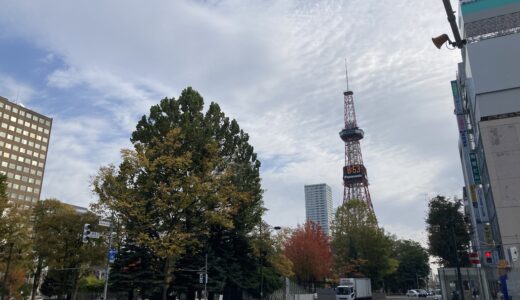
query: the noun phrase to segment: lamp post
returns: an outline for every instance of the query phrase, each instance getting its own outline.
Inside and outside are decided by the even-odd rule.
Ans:
[[[264,277],[263,268],[264,270],[264,262],[266,254],[265,248],[265,244],[262,242],[260,252],[261,264],[260,268],[261,272],[260,294],[260,299],[262,300],[264,299],[263,295]],[[263,238],[263,223],[260,223],[260,234],[261,242]],[[272,227],[277,231],[281,229],[281,226],[276,226]]]

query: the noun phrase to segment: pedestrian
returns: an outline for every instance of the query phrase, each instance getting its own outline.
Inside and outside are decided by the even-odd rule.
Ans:
[[[474,288],[472,294],[472,298],[473,300],[477,300],[479,295],[479,292],[477,288]]]
[[[457,291],[455,289],[452,293],[452,297],[451,300],[459,300],[459,295]]]

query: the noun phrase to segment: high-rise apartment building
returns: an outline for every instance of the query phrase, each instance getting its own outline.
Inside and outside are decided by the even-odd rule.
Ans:
[[[40,197],[43,178],[52,123],[52,119],[43,115],[28,109],[21,105],[8,101],[6,98],[0,97],[0,172],[7,176],[7,194],[9,201],[15,201],[26,205],[30,205],[38,201]]]
[[[459,26],[463,37],[468,43],[461,50],[462,62],[458,64],[457,79],[451,82],[455,106],[455,112],[460,136],[459,147],[465,183],[463,194],[466,214],[471,223],[471,245],[473,251],[479,253],[480,259],[490,282],[496,282],[501,271],[512,270],[508,279],[514,283],[508,285],[514,298],[520,296],[520,259],[518,255],[520,248],[520,0],[460,0]]]
[[[331,187],[326,184],[315,184],[313,185],[305,185],[305,195],[306,215],[306,219],[311,221],[317,224],[319,224],[325,234],[330,235],[330,228],[331,222],[333,218],[333,213],[332,194]]]

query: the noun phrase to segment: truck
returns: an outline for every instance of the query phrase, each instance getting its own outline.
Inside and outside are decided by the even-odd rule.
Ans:
[[[336,288],[336,300],[372,300],[371,280],[368,278],[340,278],[340,284]]]

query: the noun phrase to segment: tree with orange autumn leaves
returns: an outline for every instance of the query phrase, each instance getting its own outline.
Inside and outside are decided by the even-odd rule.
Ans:
[[[328,236],[324,234],[319,225],[308,220],[304,225],[297,228],[286,242],[284,252],[286,256],[290,259],[293,264],[293,269],[295,277],[298,282],[307,286],[314,282],[322,280],[331,274],[332,260],[332,254]]]

